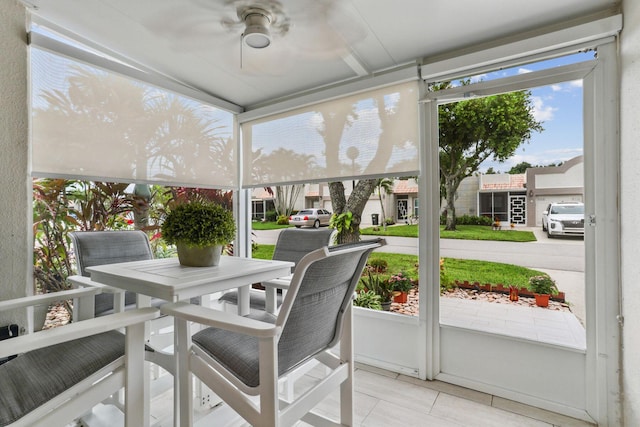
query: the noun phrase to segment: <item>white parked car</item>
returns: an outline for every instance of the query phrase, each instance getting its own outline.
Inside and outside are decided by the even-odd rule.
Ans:
[[[330,220],[332,213],[324,209],[314,209],[302,209],[296,214],[291,215],[289,218],[289,224],[299,228],[303,226],[318,228],[322,225],[329,225]]]
[[[549,204],[547,208],[543,213],[542,218],[542,230],[547,232],[549,238],[556,236],[584,236],[584,204],[580,202],[559,202]]]

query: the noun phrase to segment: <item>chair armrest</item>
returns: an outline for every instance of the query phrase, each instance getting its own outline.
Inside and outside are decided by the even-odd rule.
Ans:
[[[291,275],[289,276],[288,276],[261,282],[262,286],[266,288],[287,289],[289,288],[292,277],[292,275]]]
[[[0,312],[13,309],[52,303],[58,301],[89,296],[99,294],[103,291],[99,288],[82,288],[80,289],[75,289],[36,295],[8,300],[0,301]]]
[[[100,288],[102,291],[102,293],[122,293],[126,291],[113,287],[96,282],[90,279],[92,278],[78,275],[68,276],[67,280],[75,287],[91,287]]]
[[[202,307],[183,302],[163,304],[160,309],[163,314],[174,316],[189,321],[195,322],[201,324],[261,338],[266,338],[275,336],[280,333],[281,328],[269,323],[263,322],[223,311]]]
[[[55,328],[16,337],[0,343],[0,358],[22,353],[36,349],[46,347],[57,344],[125,327],[154,319],[160,316],[158,308],[148,307],[150,308],[137,309],[82,321]]]

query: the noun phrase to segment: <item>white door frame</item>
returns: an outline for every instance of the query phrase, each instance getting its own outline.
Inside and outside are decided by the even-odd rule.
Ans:
[[[425,145],[419,195],[429,203],[425,208],[431,215],[420,215],[420,274],[428,280],[421,280],[420,305],[429,316],[421,321],[429,350],[421,374],[430,379],[436,378],[596,422],[600,425],[616,425],[620,419],[620,392],[618,379],[620,326],[616,320],[620,312],[619,259],[618,163],[616,67],[615,43],[608,42],[598,47],[598,59],[582,63],[429,93],[422,98]],[[581,79],[584,92],[584,126],[586,222],[593,218],[585,233],[585,275],[587,322],[587,351],[583,354],[533,343],[512,342],[508,339],[456,328],[443,328],[439,322],[439,288],[438,284],[439,258],[439,201],[437,108],[439,104],[467,99],[471,96],[486,96]],[[528,356],[517,351],[524,348],[537,358],[551,356],[570,378],[561,374],[557,384],[546,384],[542,389],[524,376],[515,382],[511,369],[497,369],[489,379],[456,365],[456,356],[450,351],[473,339],[488,355],[493,347],[513,352],[513,359]],[[557,396],[551,396],[542,390],[562,390]]]

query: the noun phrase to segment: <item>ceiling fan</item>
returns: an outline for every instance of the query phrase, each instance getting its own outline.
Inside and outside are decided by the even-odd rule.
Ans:
[[[258,4],[246,2],[236,2],[237,20],[226,19],[221,20],[222,25],[232,32],[238,30],[242,30],[241,37],[243,44],[251,48],[260,49],[266,48],[272,43],[272,32],[279,36],[283,36],[290,30],[290,19],[285,13],[279,1],[269,1],[262,4]]]
[[[299,57],[316,60],[340,57],[351,54],[350,45],[365,38],[366,34],[353,12],[345,8],[343,0],[192,0],[187,8],[184,4],[159,11],[145,24],[157,34],[162,35],[180,49],[196,49],[215,54],[218,60],[233,63],[247,73],[255,72],[276,74],[293,63]]]

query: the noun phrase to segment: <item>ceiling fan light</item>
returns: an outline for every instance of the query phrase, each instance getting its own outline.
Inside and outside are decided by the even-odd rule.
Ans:
[[[259,49],[268,47],[271,42],[271,35],[269,29],[271,22],[271,18],[268,13],[258,9],[250,9],[244,12],[243,16],[246,26],[245,30],[242,36],[243,42],[248,46],[252,48]]]
[[[252,48],[259,49],[265,48],[269,46],[271,42],[271,37],[270,33],[268,29],[262,26],[251,26],[247,27],[243,35],[243,42],[248,46]]]

